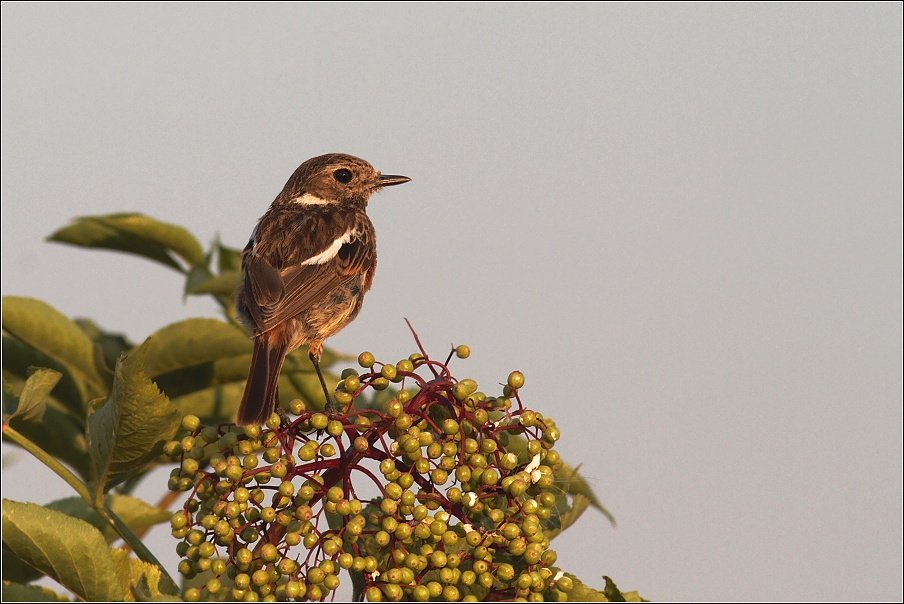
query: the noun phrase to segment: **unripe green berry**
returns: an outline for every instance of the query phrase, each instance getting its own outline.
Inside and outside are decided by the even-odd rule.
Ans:
[[[281,423],[281,419],[278,414],[273,412],[266,422],[266,426],[271,429],[275,429],[279,427]]]
[[[455,475],[457,480],[462,483],[469,481],[472,473],[470,468],[467,466],[459,466],[455,471]]]
[[[430,556],[430,562],[434,568],[442,568],[446,566],[448,559],[445,551],[438,550],[433,552]]]
[[[514,371],[509,374],[507,381],[508,386],[514,389],[520,389],[524,384],[524,375],[519,371]]]
[[[390,542],[390,537],[389,533],[383,530],[379,530],[374,534],[374,538],[377,544],[381,547],[385,547]]]
[[[220,450],[230,449],[236,445],[238,441],[237,435],[231,432],[227,432],[217,441],[217,445]]]
[[[473,379],[465,379],[460,381],[453,386],[453,395],[457,401],[463,401],[477,389],[478,385]]]
[[[400,541],[405,541],[411,537],[412,531],[411,525],[404,523],[398,525],[393,535]]]
[[[199,467],[198,461],[191,458],[187,458],[183,460],[181,467],[184,474],[190,475],[194,475],[198,471]]]
[[[186,527],[188,523],[189,518],[184,511],[179,511],[174,513],[170,520],[171,528],[174,529],[180,529]]]
[[[362,352],[358,357],[358,362],[360,366],[364,368],[368,368],[372,367],[375,363],[375,358],[373,354],[369,352]]]
[[[225,476],[228,480],[232,482],[236,482],[242,479],[244,472],[241,466],[237,465],[229,465],[226,470]]]
[[[245,573],[241,573],[236,576],[234,582],[235,587],[239,589],[246,589],[250,586],[251,582],[251,577]]]
[[[300,399],[294,399],[286,406],[286,410],[290,413],[297,416],[304,412],[306,407],[305,403]]]
[[[182,452],[181,444],[177,441],[168,441],[164,446],[163,450],[164,454],[171,458],[178,457]]]
[[[455,348],[455,353],[458,358],[464,359],[470,357],[470,348],[466,345],[460,345]]]
[[[200,420],[197,416],[193,415],[185,415],[182,419],[181,426],[182,424],[182,428],[190,432],[194,432],[200,425]]]

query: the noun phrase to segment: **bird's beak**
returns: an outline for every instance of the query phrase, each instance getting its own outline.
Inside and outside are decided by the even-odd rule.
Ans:
[[[398,175],[384,175],[380,174],[376,179],[373,185],[374,188],[381,188],[387,186],[391,186],[405,183],[411,180],[409,177]]]

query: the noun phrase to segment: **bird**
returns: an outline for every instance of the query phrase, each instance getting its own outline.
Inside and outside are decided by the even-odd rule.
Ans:
[[[375,230],[365,211],[370,197],[382,188],[410,182],[407,176],[380,174],[370,163],[352,155],[333,153],[308,159],[297,168],[266,212],[258,221],[242,254],[243,279],[236,291],[236,316],[254,341],[250,368],[237,416],[237,426],[262,425],[272,416],[277,402],[277,383],[286,355],[305,344],[326,398],[325,412],[332,416],[335,411],[319,365],[325,340],[340,331],[358,315],[366,292],[371,288],[377,261]]]

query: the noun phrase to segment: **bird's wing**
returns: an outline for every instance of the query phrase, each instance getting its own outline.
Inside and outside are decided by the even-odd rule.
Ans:
[[[267,331],[319,302],[334,289],[359,274],[370,269],[373,263],[372,226],[358,221],[322,252],[299,264],[294,264],[278,270],[253,252],[245,256],[245,289],[248,308],[260,333]]]

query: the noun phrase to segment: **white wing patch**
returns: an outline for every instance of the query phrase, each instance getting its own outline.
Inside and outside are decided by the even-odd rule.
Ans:
[[[324,205],[332,203],[332,202],[316,196],[310,193],[306,193],[294,199],[293,198],[293,203],[297,203],[303,205]]]
[[[323,264],[332,260],[338,253],[340,248],[358,234],[357,229],[351,228],[338,238],[324,251],[302,262],[302,265],[310,265]]]

